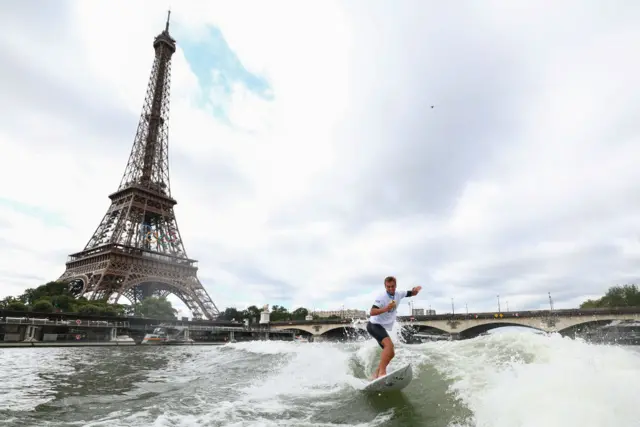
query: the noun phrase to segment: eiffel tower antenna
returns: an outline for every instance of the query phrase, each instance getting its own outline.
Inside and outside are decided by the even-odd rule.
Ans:
[[[155,56],[143,106],[130,155],[121,181],[117,191],[109,196],[111,204],[99,225],[83,250],[68,257],[65,271],[58,280],[69,283],[76,294],[95,300],[99,299],[117,302],[122,295],[135,304],[146,297],[173,294],[180,298],[192,312],[194,318],[205,316],[211,320],[217,318],[219,311],[197,277],[197,261],[188,258],[179,232],[174,210],[177,201],[172,198],[170,190],[168,155],[168,133],[170,90],[171,58],[176,49],[176,42],[169,34],[170,14],[169,10],[165,28],[153,41]]]

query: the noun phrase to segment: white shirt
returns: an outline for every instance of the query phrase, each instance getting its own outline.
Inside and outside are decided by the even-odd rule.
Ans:
[[[370,317],[369,321],[374,324],[379,324],[388,330],[392,330],[394,322],[396,321],[397,313],[397,309],[400,304],[400,301],[407,295],[408,291],[399,291],[397,290],[392,298],[389,294],[385,292],[376,298],[374,305],[379,308],[384,308],[394,299],[396,303],[396,307],[389,311]]]

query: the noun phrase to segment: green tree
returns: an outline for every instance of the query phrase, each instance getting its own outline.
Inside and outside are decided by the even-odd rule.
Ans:
[[[65,312],[72,310],[75,300],[72,296],[65,294],[62,295],[55,295],[49,298],[54,308],[59,310]]]
[[[308,309],[304,308],[305,307],[301,307],[296,309],[291,313],[291,319],[294,320],[305,320],[305,318],[309,313]]]
[[[276,321],[282,321],[291,320],[291,313],[288,312],[287,308],[278,305],[274,305],[271,310],[270,320],[275,322]]]
[[[247,308],[247,309],[243,310],[242,315],[243,319],[249,319],[251,323],[255,323],[259,322],[261,310],[256,306],[252,305]]]
[[[19,301],[12,301],[8,304],[6,308],[7,310],[16,311],[28,311],[28,309],[27,305],[23,303],[24,302],[17,300]]]
[[[222,320],[231,320],[235,319],[237,321],[241,321],[243,318],[243,313],[232,307],[229,307],[224,310],[224,312],[218,317]]]
[[[49,313],[54,311],[54,307],[52,303],[47,299],[40,299],[33,304],[32,309],[34,312]]]
[[[600,306],[600,299],[596,300],[588,299],[581,304],[579,308],[582,309],[588,309],[599,308]]]
[[[20,301],[11,296],[8,296],[1,300],[0,301],[0,309],[7,309],[10,304],[14,302],[18,302]]]
[[[41,300],[45,297],[49,297],[63,295],[70,295],[68,288],[66,284],[62,282],[52,281],[40,286],[36,288],[30,288],[26,290],[19,298],[20,300],[29,305],[33,305],[37,301]]]
[[[68,284],[63,282],[53,281],[34,288],[28,288],[18,298],[8,297],[0,301],[0,309],[11,309],[25,311],[32,310],[37,312],[48,311],[60,311],[74,313],[116,315],[123,316],[128,310],[133,311],[135,307],[131,307],[119,304],[111,304],[104,300],[99,300],[89,301],[84,297],[80,297],[76,298],[69,288]],[[45,301],[49,303],[48,305],[43,303]]]
[[[580,305],[580,309],[597,308],[634,307],[640,307],[640,291],[635,283],[630,285],[618,286],[612,286],[602,298],[595,300],[590,299],[584,302]]]
[[[172,304],[164,297],[147,297],[135,306],[135,313],[140,316],[141,315],[145,317],[161,319],[176,319],[178,311],[172,307]]]
[[[90,304],[84,304],[78,308],[77,312],[82,314],[89,315],[97,315],[102,313],[102,309],[98,305]]]

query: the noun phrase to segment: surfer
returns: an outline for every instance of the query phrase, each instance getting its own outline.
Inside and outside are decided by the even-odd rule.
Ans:
[[[366,328],[368,332],[378,343],[382,349],[381,359],[378,367],[374,375],[373,379],[386,375],[386,369],[391,360],[395,356],[394,349],[394,345],[387,331],[391,331],[396,320],[397,312],[396,308],[402,298],[415,296],[422,290],[421,286],[414,287],[409,291],[396,291],[396,277],[390,276],[385,278],[384,283],[386,292],[377,297],[370,311],[370,318],[367,324]]]

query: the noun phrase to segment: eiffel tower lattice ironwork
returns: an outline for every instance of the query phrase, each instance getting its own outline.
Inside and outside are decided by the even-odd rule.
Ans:
[[[178,203],[171,197],[168,164],[168,131],[171,58],[176,49],[176,41],[169,35],[169,17],[165,29],[154,40],[155,58],[134,142],[126,168],[118,190],[110,195],[111,205],[83,251],[70,255],[66,264],[66,270],[58,280],[70,283],[76,294],[95,300],[104,298],[116,303],[122,295],[134,303],[150,296],[165,296],[172,293],[182,300],[197,318],[204,316],[212,320],[219,316],[219,311],[197,277],[197,261],[188,258],[179,232],[173,207]]]

